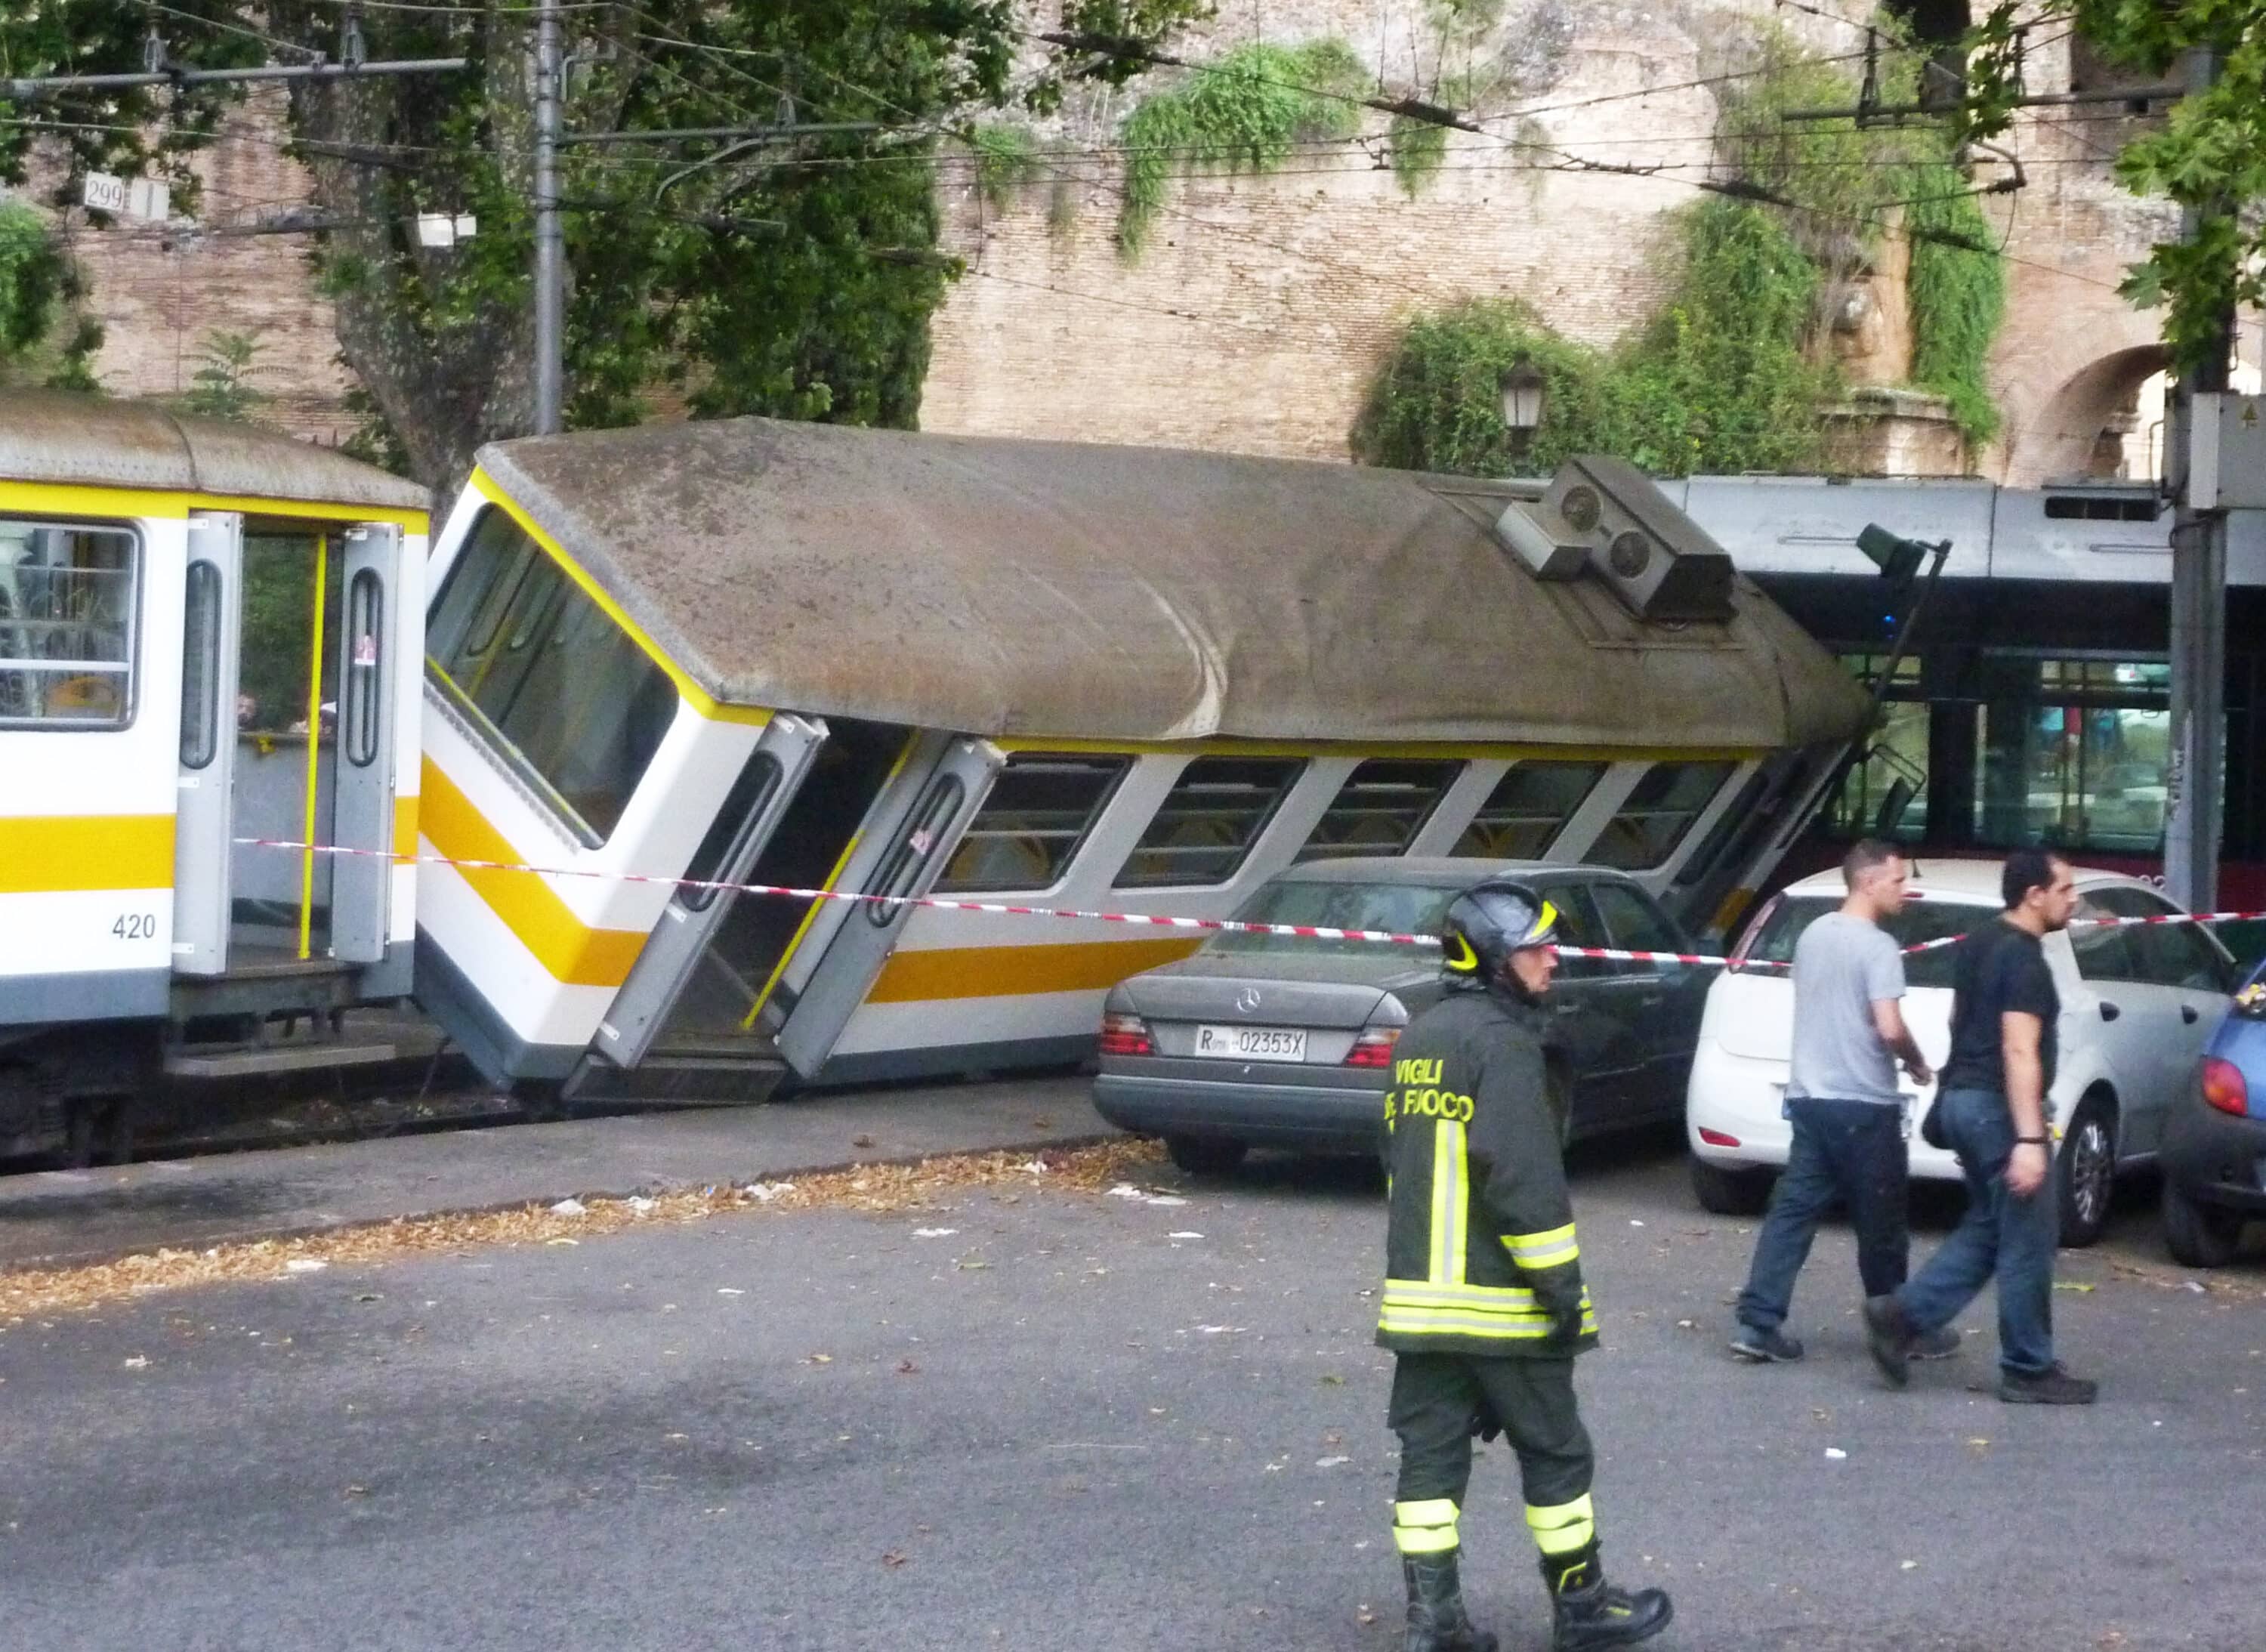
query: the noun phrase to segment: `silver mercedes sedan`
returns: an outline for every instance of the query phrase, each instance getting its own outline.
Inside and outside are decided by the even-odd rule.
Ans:
[[[1371,1154],[1377,1150],[1386,1074],[1400,1030],[1444,990],[1436,950],[1380,943],[1221,932],[1188,959],[1134,976],[1112,990],[1104,1004],[1096,1108],[1122,1129],[1162,1137],[1175,1164],[1193,1172],[1227,1172],[1255,1144],[1323,1154]],[[1561,939],[1569,945],[1667,952],[1692,950],[1684,933],[1636,881],[1607,868],[1522,861],[1349,857],[1297,865],[1261,888],[1237,917],[1244,921],[1433,934],[1454,895],[1491,874],[1521,876],[1559,909]],[[1711,972],[1698,967],[1566,958],[1552,995],[1552,1066],[1564,1100],[1568,1139],[1678,1117]]]

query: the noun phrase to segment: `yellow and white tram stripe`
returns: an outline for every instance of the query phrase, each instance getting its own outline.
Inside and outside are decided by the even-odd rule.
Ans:
[[[172,888],[174,882],[175,818],[169,815],[121,815],[86,816],[0,816],[0,895]]]

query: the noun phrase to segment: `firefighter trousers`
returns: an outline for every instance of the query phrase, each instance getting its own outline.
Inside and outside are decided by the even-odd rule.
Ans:
[[[1488,1414],[1499,1422],[1519,1461],[1530,1528],[1546,1557],[1592,1542],[1590,1493],[1594,1466],[1593,1447],[1577,1412],[1571,1358],[1488,1357],[1398,1352],[1388,1420],[1400,1441],[1402,1453],[1396,1499],[1396,1539],[1404,1554],[1457,1546],[1457,1517],[1466,1494],[1473,1453],[1473,1424]]]

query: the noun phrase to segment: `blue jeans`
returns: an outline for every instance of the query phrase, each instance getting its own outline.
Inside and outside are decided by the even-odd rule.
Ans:
[[[1962,1222],[1898,1297],[1909,1324],[1924,1334],[1948,1323],[1996,1276],[2001,1368],[2011,1374],[2036,1375],[2052,1367],[2051,1287],[2058,1232],[2058,1202],[2052,1176],[2031,1197],[2017,1197],[2006,1187],[2005,1172],[2014,1147],[2014,1129],[2007,1098],[1995,1091],[1961,1089],[1942,1093],[1943,1126],[1964,1172],[1969,1203]]]
[[[1793,1131],[1787,1168],[1776,1183],[1736,1314],[1743,1325],[1762,1331],[1775,1330],[1787,1316],[1796,1277],[1807,1260],[1817,1226],[1837,1200],[1846,1204],[1856,1235],[1860,1276],[1867,1297],[1893,1292],[1906,1278],[1909,1247],[1907,1213],[1909,1163],[1900,1106],[1853,1100],[1800,1098],[1786,1104]]]

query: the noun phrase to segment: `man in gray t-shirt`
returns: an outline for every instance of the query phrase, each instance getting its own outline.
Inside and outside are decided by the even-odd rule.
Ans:
[[[1860,1276],[1868,1298],[1896,1290],[1908,1272],[1909,1240],[1906,1213],[1909,1167],[1897,1064],[1922,1086],[1933,1077],[1900,1013],[1905,985],[1901,949],[1880,923],[1904,909],[1909,866],[1895,847],[1867,839],[1852,848],[1843,864],[1847,895],[1839,910],[1816,918],[1798,938],[1793,959],[1794,1020],[1786,1114],[1793,1128],[1788,1162],[1776,1185],[1737,1308],[1739,1327],[1730,1344],[1733,1353],[1753,1363],[1786,1362],[1802,1358],[1802,1344],[1780,1329],[1819,1222],[1837,1201],[1846,1204],[1857,1238]],[[1946,1330],[1913,1351],[1922,1357],[1956,1351],[1957,1334]]]

